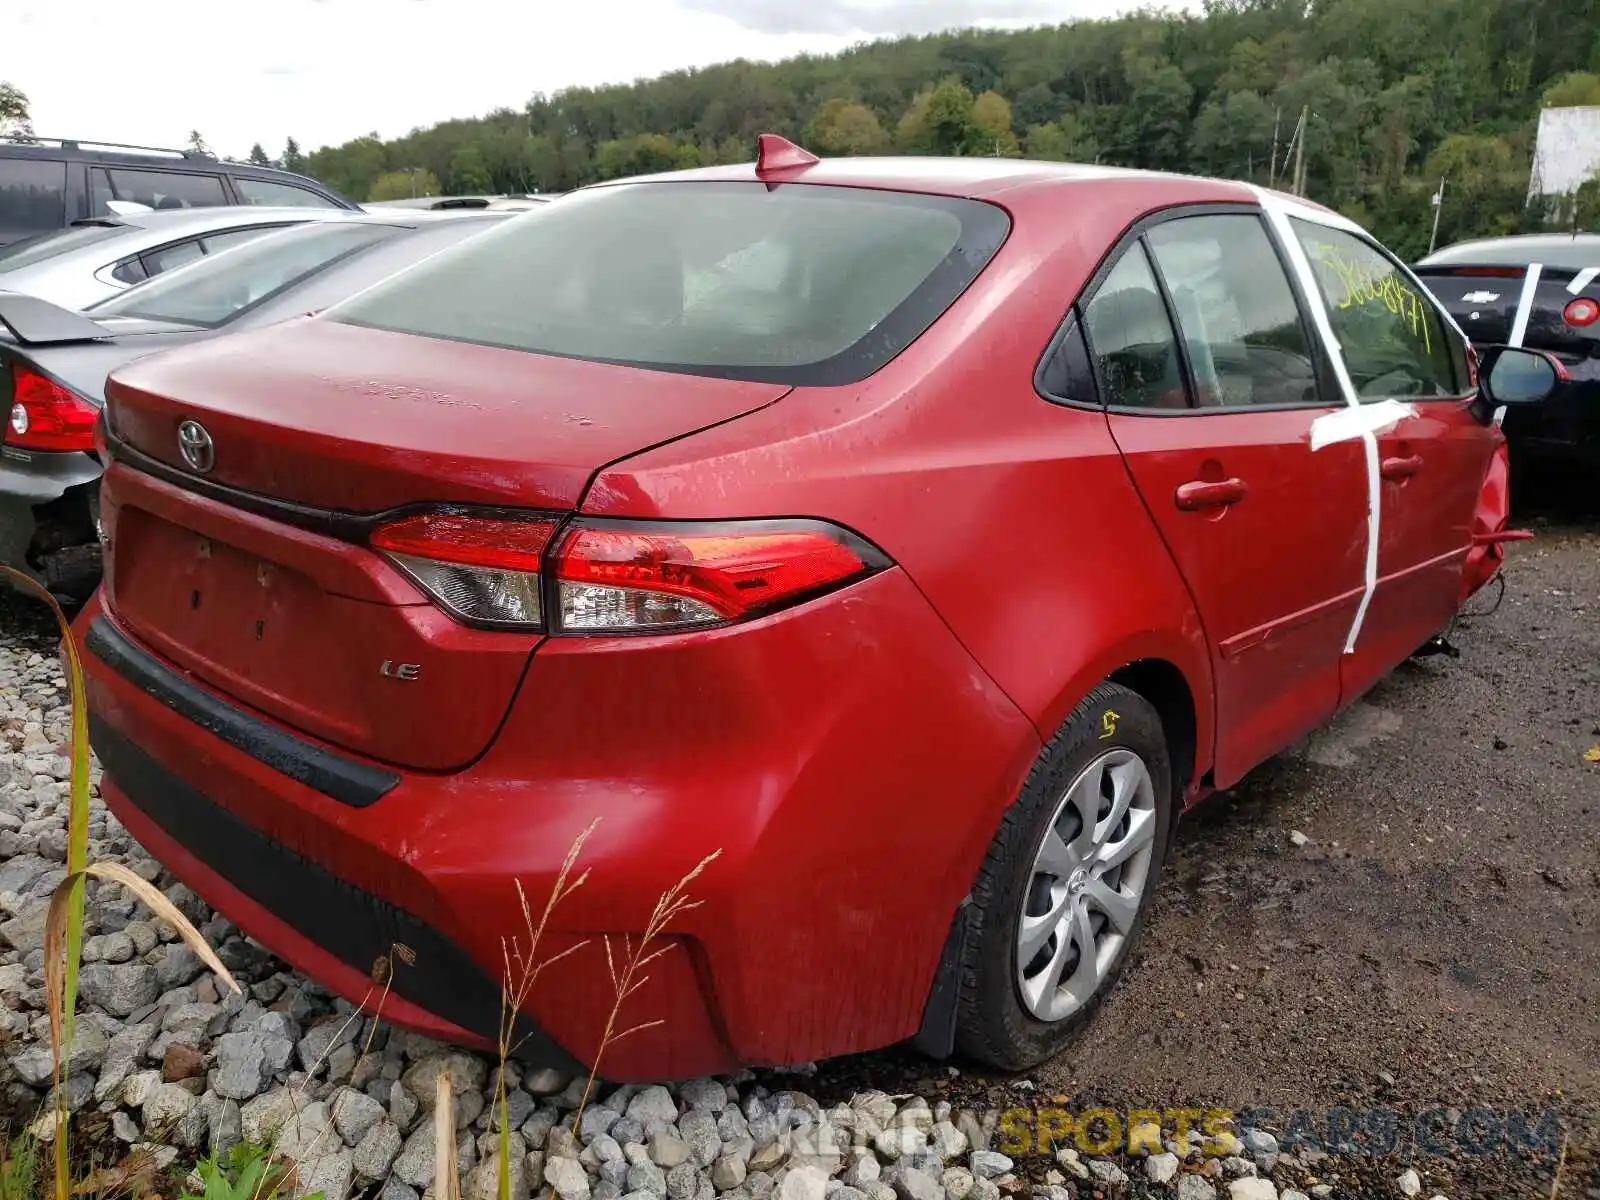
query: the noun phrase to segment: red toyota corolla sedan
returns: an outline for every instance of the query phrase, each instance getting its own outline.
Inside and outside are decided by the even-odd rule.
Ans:
[[[1135,943],[1180,811],[1306,733],[1431,639],[1496,567],[1505,519],[1498,406],[1536,402],[1555,382],[1548,358],[1491,349],[1482,363],[1405,267],[1345,219],[1245,184],[999,159],[825,161],[767,137],[760,163],[594,186],[470,241],[317,316],[140,361],[113,376],[103,434],[106,583],[79,621],[106,800],[148,849],[246,932],[353,1001],[371,996],[375,962],[396,960],[385,1016],[438,1037],[481,1046],[495,1037],[505,944],[525,934],[519,884],[537,913],[576,834],[601,819],[581,858],[590,880],[556,909],[540,957],[583,946],[541,975],[523,1014],[525,1059],[567,1067],[593,1061],[614,993],[604,941],[642,933],[657,897],[716,849],[623,1022],[661,1021],[607,1050],[605,1074],[632,1081],[810,1060],[914,1038],[923,1048],[1017,1068],[1053,1054],[1105,996]]]

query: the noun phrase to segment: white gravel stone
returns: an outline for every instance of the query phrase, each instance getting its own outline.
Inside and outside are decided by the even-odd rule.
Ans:
[[[1409,1167],[1396,1178],[1396,1185],[1401,1194],[1407,1197],[1414,1197],[1420,1194],[1422,1187],[1421,1179],[1417,1171]]]
[[[977,1150],[971,1154],[969,1165],[974,1175],[981,1179],[993,1179],[1010,1172],[1015,1167],[1011,1158],[997,1152],[985,1150]]]
[[[588,1200],[592,1190],[589,1177],[581,1165],[575,1159],[559,1158],[545,1162],[545,1183],[563,1200]]]
[[[1088,1166],[1091,1176],[1098,1181],[1105,1184],[1115,1186],[1121,1186],[1128,1183],[1128,1176],[1117,1164],[1107,1159],[1097,1159],[1089,1160]]]
[[[824,1200],[828,1177],[821,1169],[813,1167],[801,1167],[788,1172],[783,1179],[777,1193],[778,1200]],[[927,1183],[934,1191],[915,1196],[915,1200],[942,1200],[942,1194],[938,1192],[938,1185],[929,1178]]]
[[[1269,1180],[1253,1176],[1234,1180],[1228,1185],[1230,1200],[1278,1200],[1276,1186]]]
[[[1145,1162],[1145,1174],[1152,1183],[1163,1184],[1170,1183],[1177,1175],[1180,1163],[1178,1157],[1170,1152],[1148,1157]]]

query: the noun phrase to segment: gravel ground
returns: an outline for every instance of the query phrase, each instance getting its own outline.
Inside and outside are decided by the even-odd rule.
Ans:
[[[1600,864],[1596,857],[1600,767],[1583,759],[1600,741],[1600,535],[1595,522],[1539,521],[1537,542],[1512,548],[1505,603],[1457,630],[1460,657],[1408,664],[1332,724],[1195,813],[1185,826],[1136,962],[1079,1046],[1027,1079],[995,1078],[892,1051],[840,1060],[812,1070],[649,1089],[599,1089],[574,1136],[575,1085],[546,1073],[512,1074],[513,1178],[520,1195],[543,1189],[568,1200],[992,1200],[1021,1193],[1048,1200],[1177,1195],[1180,1200],[1552,1195],[1557,1162],[1547,1153],[1467,1154],[1462,1140],[1495,1143],[1507,1110],[1537,1120],[1557,1108],[1567,1148],[1558,1195],[1600,1200]],[[90,859],[118,858],[167,889],[247,985],[246,997],[223,998],[190,953],[117,888],[92,886],[80,1026],[67,1088],[71,1104],[112,1138],[185,1163],[208,1148],[272,1134],[330,1200],[361,1194],[415,1200],[432,1179],[431,1080],[445,1066],[457,1081],[464,1200],[492,1200],[497,1165],[488,1109],[494,1071],[484,1060],[349,1017],[349,1009],[270,959],[163,873],[96,804]],[[49,626],[38,608],[0,591],[0,1089],[12,1120],[31,1117],[50,1085],[40,946],[44,899],[64,872],[67,703]],[[1123,1153],[1091,1155],[1098,1123],[1056,1142],[1057,1153],[1000,1155],[1023,1125],[994,1125],[1002,1109],[1084,1109],[1097,1104],[1120,1114]],[[1218,1140],[1178,1142],[1170,1120],[1153,1154],[1126,1154],[1128,1110],[1183,1107],[1242,1114]],[[1450,1133],[1430,1149],[1407,1132],[1429,1111]],[[1383,1121],[1398,1122],[1399,1142],[1388,1146]],[[1324,1146],[1293,1140],[1311,1130]]]

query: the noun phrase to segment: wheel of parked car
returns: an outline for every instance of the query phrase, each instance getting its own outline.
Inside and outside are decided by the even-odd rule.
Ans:
[[[1170,759],[1160,717],[1150,704],[1129,689],[1108,682],[1092,691],[1042,751],[1017,800],[1000,826],[976,881],[963,973],[957,1044],[967,1055],[1005,1069],[1024,1069],[1054,1055],[1095,1010],[1115,982],[1140,931],[1165,855],[1173,809]]]

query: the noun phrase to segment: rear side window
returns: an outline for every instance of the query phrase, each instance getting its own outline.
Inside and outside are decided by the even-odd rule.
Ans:
[[[13,235],[60,229],[65,224],[66,162],[29,159],[0,159],[0,235]]]
[[[1084,307],[1084,320],[1093,357],[1104,381],[1106,402],[1112,407],[1174,409],[1189,407],[1179,345],[1142,243],[1130,245]]]
[[[487,233],[330,311],[335,320],[431,337],[692,374],[809,385],[843,384],[865,378],[910,344],[953,302],[990,260],[1010,229],[1003,210],[974,200],[849,188],[668,182],[619,185],[574,195]]]
[[[1411,282],[1399,265],[1368,242],[1344,231],[1292,218],[1291,224],[1308,257],[1343,357],[1360,401],[1374,402],[1389,398],[1429,399],[1456,395],[1454,337],[1427,296]],[[1465,392],[1465,376],[1458,386]]]
[[[141,255],[141,261],[148,275],[153,276],[175,269],[197,260],[204,255],[199,239],[190,239],[153,250]]]
[[[153,280],[90,308],[95,316],[133,316],[210,327],[223,325],[256,305],[366,247],[403,232],[397,227],[373,223],[316,222],[274,232],[175,274]]]
[[[220,206],[228,203],[220,177],[216,175],[116,168],[95,168],[91,170],[92,215],[101,216],[112,213],[107,203],[112,200],[136,203],[154,210]]]
[[[232,181],[243,202],[248,205],[328,208],[342,207],[333,201],[306,188],[274,181],[234,176]]]
[[[39,234],[20,240],[0,249],[0,272],[16,270],[98,243],[110,241],[129,232],[129,227],[120,225],[83,225]]]

